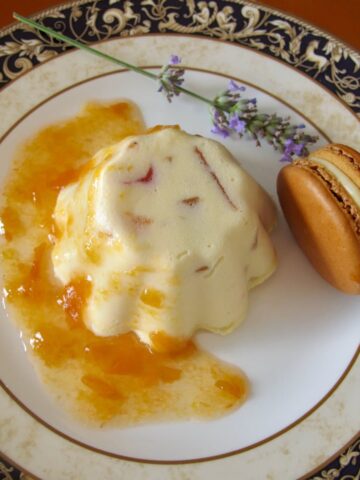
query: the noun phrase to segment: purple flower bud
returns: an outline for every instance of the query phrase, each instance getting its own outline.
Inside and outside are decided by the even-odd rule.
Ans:
[[[294,141],[290,138],[285,140],[284,145],[286,147],[285,150],[291,150],[294,146],[295,145]]]
[[[300,144],[295,144],[293,148],[293,151],[296,155],[301,156],[303,152],[304,148],[304,143],[298,143]]]
[[[228,131],[224,128],[221,128],[219,125],[215,124],[214,123],[212,130],[211,128],[211,133],[218,135],[225,139],[226,138],[230,135]]]
[[[168,64],[163,67],[158,77],[160,85],[159,92],[163,91],[165,94],[168,101],[171,102],[174,96],[178,96],[180,93],[179,89],[184,81],[185,70],[177,66],[181,61],[181,58],[176,55],[171,55],[170,59]]]
[[[221,114],[218,109],[214,109],[213,112],[213,120],[215,124],[219,124],[217,123],[220,122],[222,117]]]
[[[246,128],[246,123],[245,121],[240,119],[236,113],[234,114],[233,114],[229,121],[229,127],[236,132],[240,134],[244,133]]]
[[[181,58],[177,55],[172,54],[170,57],[169,64],[172,65],[177,65],[181,63]]]
[[[285,161],[290,162],[292,161],[292,155],[296,155],[301,156],[303,153],[305,147],[305,143],[295,143],[293,139],[289,138],[284,141],[284,150],[283,155],[281,159],[281,161]]]
[[[228,90],[231,92],[242,91],[242,92],[246,90],[247,89],[243,86],[240,86],[236,84],[237,83],[232,80],[229,81]]]

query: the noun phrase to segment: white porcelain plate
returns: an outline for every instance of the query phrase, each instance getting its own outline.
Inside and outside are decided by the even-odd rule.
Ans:
[[[343,295],[330,287],[316,274],[293,240],[281,215],[274,239],[279,258],[279,268],[271,279],[251,293],[249,314],[244,324],[227,338],[205,333],[198,336],[199,343],[220,358],[240,366],[249,376],[252,386],[251,396],[244,406],[226,417],[210,422],[191,421],[120,429],[89,429],[73,422],[59,407],[37,377],[25,351],[18,331],[4,311],[0,311],[0,445],[3,457],[41,479],[181,479],[215,479],[221,475],[227,479],[294,479],[308,474],[349,442],[360,428],[358,411],[360,368],[358,359],[360,299]],[[230,77],[247,87],[246,95],[258,98],[259,109],[291,117],[292,121],[306,124],[308,131],[320,135],[319,145],[332,141],[344,143],[360,150],[360,128],[356,112],[359,108],[359,55],[310,27],[278,13],[243,2],[174,2],[146,0],[136,3],[107,0],[91,2],[74,2],[38,16],[45,24],[83,41],[100,41],[97,48],[131,63],[157,70],[173,52],[181,56],[186,67],[186,87],[211,97],[226,87]],[[89,100],[131,99],[141,107],[147,125],[178,124],[188,132],[211,136],[207,107],[183,95],[169,105],[152,81],[129,72],[116,70],[114,65],[79,51],[70,50],[43,35],[16,25],[2,32],[0,39],[0,138],[0,181],[4,181],[17,146],[45,125],[73,116]],[[257,149],[251,141],[225,140],[225,144],[242,164],[276,199],[275,182],[280,167],[279,155],[266,145]]]

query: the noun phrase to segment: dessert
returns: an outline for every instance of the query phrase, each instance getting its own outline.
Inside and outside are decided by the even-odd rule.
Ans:
[[[226,303],[220,304],[221,297],[231,299],[234,309],[238,302],[225,279],[224,284],[231,292],[223,292],[223,285],[215,278],[221,269],[206,277],[226,246],[238,261],[231,274],[244,293],[273,269],[274,255],[267,233],[274,221],[274,206],[261,188],[241,170],[222,146],[172,129],[146,132],[139,110],[130,102],[90,103],[76,116],[44,128],[26,142],[18,152],[2,193],[0,215],[1,226],[0,251],[2,261],[3,301],[11,316],[19,325],[22,341],[42,379],[64,409],[74,418],[93,425],[126,425],[174,419],[215,418],[228,413],[243,404],[249,394],[249,382],[238,366],[230,365],[198,347],[188,336],[201,325],[216,330],[233,328],[245,310],[217,319],[212,315],[212,324],[204,324],[203,308],[210,314],[206,301],[210,301],[200,288],[197,298],[184,284],[193,274],[192,288],[214,281],[209,293],[218,297],[211,300],[213,308],[226,308]],[[162,157],[163,149],[150,156],[149,145],[157,135],[164,135],[166,150],[184,142],[201,148],[205,141],[204,159],[197,153],[182,161],[191,163],[191,171],[182,184],[183,196],[177,197],[180,187],[170,169],[185,178],[180,162]],[[123,287],[133,314],[145,311],[144,321],[137,330],[128,316],[116,317],[113,310]],[[190,307],[196,321],[186,318],[183,327],[162,314],[171,295],[183,311]],[[136,137],[146,151],[143,157],[125,152]],[[239,217],[244,221],[239,245],[246,247],[248,259],[235,249]],[[103,197],[95,188],[93,201],[87,203],[86,186],[94,179],[96,187],[104,186]],[[178,225],[171,225],[170,205],[164,205],[158,199],[175,200],[171,208],[179,215]],[[206,210],[205,195],[209,194],[215,210]],[[172,180],[167,184],[158,183],[167,171]],[[181,299],[187,296],[192,300],[199,313]],[[86,222],[94,219],[94,230],[84,230]],[[184,254],[184,245],[199,255]],[[157,334],[151,335],[161,322],[165,324]],[[170,221],[168,232],[164,232],[166,218]],[[212,160],[217,151],[224,159]],[[122,167],[133,162],[132,168],[121,171]],[[100,217],[91,215],[91,204]],[[120,313],[128,313],[120,301]],[[216,268],[227,266],[224,258]],[[93,307],[92,315],[87,318],[89,305]],[[97,303],[99,296],[110,303]],[[198,234],[203,227],[207,238]],[[194,233],[196,242],[191,243],[190,238]]]
[[[175,127],[153,129],[144,135],[130,136],[118,144],[105,148],[96,154],[86,172],[74,183],[64,188],[59,194],[54,212],[56,231],[52,260],[56,276],[67,289],[79,282],[85,283],[88,291],[82,314],[83,321],[96,335],[107,336],[134,331],[142,341],[154,348],[163,348],[157,340],[163,335],[177,341],[189,340],[198,329],[224,334],[233,330],[244,318],[247,307],[248,290],[266,279],[274,270],[276,263],[274,250],[268,232],[275,223],[275,210],[270,198],[252,178],[242,170],[227,150],[220,143],[198,136],[190,135]]]
[[[282,169],[279,174],[277,185],[280,203],[287,221],[299,245],[321,276],[337,289],[350,294],[360,294],[360,153],[347,146],[338,144],[331,144],[313,152],[305,159],[299,159]]]

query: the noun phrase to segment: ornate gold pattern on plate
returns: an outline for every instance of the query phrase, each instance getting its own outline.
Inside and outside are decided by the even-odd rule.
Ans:
[[[115,37],[124,37],[157,32],[207,36],[223,41],[237,43],[268,54],[279,59],[312,77],[337,94],[349,107],[360,115],[360,55],[329,36],[304,23],[282,14],[244,0],[212,1],[190,0],[179,0],[175,2],[168,0],[142,0],[138,2],[113,0],[96,0],[91,2],[87,0],[72,3],[43,13],[37,17],[48,25],[86,43],[108,40]],[[4,31],[0,43],[0,85],[7,83],[39,63],[45,61],[70,48],[26,26],[16,25]]]
[[[12,480],[13,477],[11,475],[12,472],[14,472],[14,468],[12,467],[7,467],[4,463],[0,461],[0,479],[3,480]]]
[[[323,469],[309,480],[360,480],[360,437],[358,440],[346,450],[333,462],[329,465]],[[353,472],[349,473],[348,466],[352,467]],[[335,468],[334,464],[338,464]],[[347,472],[343,471],[347,469]]]
[[[314,476],[309,477],[309,480],[360,480],[360,437],[356,442],[345,450],[337,459],[321,470]],[[13,467],[5,465],[4,463],[0,461],[0,480],[14,480],[16,474],[19,480],[33,480],[32,477],[26,474],[22,473],[18,477],[18,473]],[[350,467],[352,471],[351,473],[348,467]]]

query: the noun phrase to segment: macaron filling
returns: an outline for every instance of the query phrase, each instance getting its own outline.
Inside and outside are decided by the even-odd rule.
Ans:
[[[315,156],[311,156],[310,160],[315,163],[324,168],[338,181],[353,200],[356,204],[359,209],[360,207],[360,189],[346,174],[342,172],[339,168],[328,161]]]

